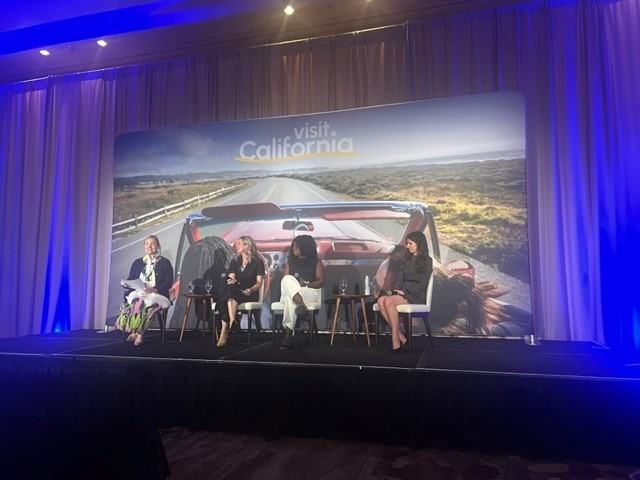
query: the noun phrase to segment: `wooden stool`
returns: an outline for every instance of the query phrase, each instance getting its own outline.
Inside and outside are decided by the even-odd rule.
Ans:
[[[204,309],[203,328],[202,330],[204,338],[206,329],[205,324],[209,314],[208,312],[211,306],[214,302],[214,296],[211,294],[203,294],[187,293],[181,295],[187,298],[183,319],[179,341],[182,341],[187,320],[192,303],[195,305],[194,301],[201,301]],[[213,329],[215,338],[215,320],[214,322]],[[198,318],[196,325],[196,330],[200,321]],[[197,319],[197,312],[196,317]]]

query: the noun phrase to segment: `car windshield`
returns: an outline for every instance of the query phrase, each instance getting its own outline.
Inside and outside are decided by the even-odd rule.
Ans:
[[[359,221],[351,220],[329,221],[322,219],[311,219],[302,223],[298,222],[293,228],[283,228],[283,221],[263,220],[250,220],[238,223],[234,222],[218,223],[211,219],[202,220],[197,222],[201,237],[212,236],[220,236],[224,238],[235,238],[246,234],[254,237],[256,241],[267,241],[292,240],[297,234],[310,233],[318,241],[323,239],[344,240],[382,241],[396,243],[401,241],[408,222],[408,218],[403,221],[399,220],[371,220]],[[233,231],[233,237],[229,236]]]
[[[377,269],[397,244],[401,244],[408,233],[420,230],[426,234],[429,251],[435,260],[439,260],[439,246],[433,216],[424,203],[391,201],[359,202],[332,202],[312,204],[296,204],[278,205],[271,203],[263,203],[224,205],[203,208],[200,213],[193,213],[188,216],[183,230],[176,259],[177,271],[181,272],[183,259],[188,249],[206,238],[218,237],[231,244],[237,239],[244,236],[252,237],[271,274],[276,274],[284,268],[292,240],[299,235],[311,234],[317,245],[318,257],[324,262],[330,282],[332,276],[344,274],[338,271],[343,268],[356,268],[362,270],[362,275],[374,275]]]
[[[198,229],[200,238],[208,236],[220,236],[224,238],[237,238],[243,235],[250,235],[259,243],[289,241],[297,235],[308,233],[312,235],[316,241],[330,240],[335,242],[356,240],[391,245],[401,242],[408,229],[424,229],[426,207],[421,204],[407,204],[398,202],[382,204],[358,202],[345,204],[285,205],[278,207],[272,204],[268,207],[242,208],[243,215],[238,215],[238,209],[227,207],[213,207],[205,209],[202,216],[194,221]]]

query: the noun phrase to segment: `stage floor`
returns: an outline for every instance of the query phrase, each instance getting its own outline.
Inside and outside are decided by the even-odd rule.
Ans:
[[[265,438],[297,437],[353,440],[420,447],[429,446],[563,460],[571,458],[603,463],[631,463],[637,461],[640,414],[640,367],[624,364],[610,349],[591,342],[542,341],[538,346],[527,345],[522,339],[435,337],[433,349],[425,337],[415,337],[412,353],[391,354],[389,336],[381,336],[379,346],[368,347],[364,337],[340,334],[332,347],[325,333],[311,346],[307,334],[296,335],[292,351],[280,351],[269,333],[253,334],[250,346],[245,333],[232,335],[229,346],[217,349],[210,334],[188,331],[180,343],[178,331],[169,331],[163,345],[159,331],[148,331],[144,345],[136,347],[117,332],[86,330],[0,339],[0,425],[0,466],[5,472],[29,466],[27,478],[75,478],[89,471],[91,478],[128,478],[122,474],[144,467],[135,478],[166,478],[166,464],[158,430],[177,427],[201,430],[261,435]],[[152,465],[122,464],[122,451],[113,447],[134,440],[146,446]],[[47,462],[31,465],[32,454],[45,450]],[[53,466],[65,473],[65,477],[47,476]]]
[[[186,331],[181,343],[178,331],[167,331],[166,342],[162,345],[159,331],[148,331],[145,344],[137,347],[129,342],[123,342],[122,332],[114,331],[77,330],[67,332],[0,339],[0,357],[39,356],[61,359],[79,358],[97,361],[114,360],[130,362],[153,360],[214,363],[240,363],[288,366],[314,366],[386,369],[408,369],[425,371],[480,374],[582,378],[586,379],[632,381],[640,380],[640,368],[636,365],[625,365],[614,352],[604,346],[591,342],[541,341],[540,345],[528,345],[521,339],[473,337],[458,338],[448,337],[435,337],[433,349],[425,337],[414,337],[413,351],[391,354],[389,337],[381,335],[377,348],[372,335],[369,348],[363,335],[357,335],[355,342],[350,334],[336,335],[333,347],[329,343],[330,335],[320,334],[319,340],[310,345],[309,336],[303,333],[295,336],[293,348],[289,351],[282,351],[278,349],[279,335],[274,346],[271,333],[252,333],[251,344],[247,343],[246,332],[231,335],[229,346],[217,349],[209,332],[204,337],[200,332]]]

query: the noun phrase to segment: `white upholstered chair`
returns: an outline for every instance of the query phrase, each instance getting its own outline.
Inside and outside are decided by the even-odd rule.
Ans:
[[[314,342],[314,335],[317,331],[315,319],[315,313],[320,311],[323,300],[323,293],[324,287],[319,287],[318,302],[305,302],[305,304],[309,310],[310,319],[309,322],[309,326],[310,342],[312,346]],[[282,315],[284,310],[284,306],[283,302],[278,301],[271,304],[272,320],[272,328],[273,340],[274,346],[276,341],[276,324],[275,319],[276,315]]]
[[[260,287],[259,292],[259,297],[257,300],[240,303],[238,305],[237,311],[241,314],[247,314],[247,327],[248,343],[251,344],[252,318],[254,313],[256,315],[261,315],[261,312],[263,303],[265,286],[265,282],[263,281]],[[258,322],[256,322],[257,327]]]
[[[430,326],[428,320],[428,316],[431,310],[432,299],[434,278],[434,273],[432,273],[427,284],[425,304],[402,304],[397,306],[396,309],[404,323],[407,334],[408,348],[410,352],[412,348],[412,318],[417,316],[422,317],[431,347],[434,348]],[[378,345],[378,316],[379,308],[376,302],[373,306],[375,316],[375,344]]]

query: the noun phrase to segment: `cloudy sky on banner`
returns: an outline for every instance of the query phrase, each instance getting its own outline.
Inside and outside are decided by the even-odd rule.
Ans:
[[[524,99],[519,92],[497,92],[488,94],[455,97],[315,114],[184,126],[124,134],[116,138],[114,174],[119,177],[148,173],[167,174],[232,171],[290,170],[354,168],[406,162],[427,163],[442,161],[443,157],[461,157],[466,160],[499,158],[496,152],[523,152],[525,147]]]

